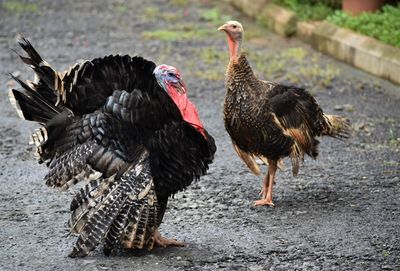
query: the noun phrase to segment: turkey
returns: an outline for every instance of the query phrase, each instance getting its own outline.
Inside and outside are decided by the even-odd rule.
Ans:
[[[260,174],[260,169],[256,162],[256,157],[268,165],[268,172],[264,178],[261,193],[262,198],[254,202],[254,206],[265,205],[275,206],[272,200],[273,185],[275,181],[276,168],[281,167],[282,159],[288,156],[291,160],[293,175],[297,175],[299,168],[299,163],[304,160],[304,154],[308,155],[315,159],[318,154],[318,146],[319,142],[316,137],[325,135],[337,138],[348,138],[351,132],[349,121],[345,118],[340,116],[324,114],[314,98],[304,89],[292,86],[288,86],[269,81],[259,80],[254,74],[245,55],[241,50],[241,46],[243,38],[243,27],[238,21],[228,21],[217,29],[226,32],[229,48],[230,60],[226,73],[226,95],[224,105],[224,119],[225,127],[232,140],[233,145],[238,155],[256,176]]]
[[[35,71],[35,80],[24,82],[16,78],[23,90],[10,89],[10,99],[22,119],[39,123],[43,126],[32,134],[31,141],[36,147],[36,153],[40,163],[45,163],[49,169],[45,179],[47,185],[65,190],[78,182],[85,181],[81,189],[77,192],[70,205],[71,213],[69,224],[71,232],[79,236],[69,257],[85,257],[100,244],[104,243],[104,252],[107,256],[119,248],[152,249],[154,245],[166,247],[170,245],[181,246],[185,244],[174,239],[166,239],[157,231],[163,218],[169,197],[183,190],[205,173],[213,159],[216,148],[214,140],[203,127],[196,108],[187,98],[187,89],[177,69],[164,64],[157,66],[152,62],[138,56],[128,56],[112,55],[76,64],[63,73],[55,71],[47,62],[43,60],[27,39],[21,37],[19,44],[28,55],[19,57]]]

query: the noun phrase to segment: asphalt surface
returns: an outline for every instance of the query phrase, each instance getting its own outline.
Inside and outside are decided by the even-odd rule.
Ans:
[[[400,270],[400,131],[400,88],[352,68],[317,52],[296,39],[287,40],[255,26],[227,4],[219,3],[216,8],[214,1],[141,1],[98,1],[94,2],[37,0],[39,1],[0,1],[0,177],[0,270],[362,270]],[[167,63],[180,69],[189,89],[191,99],[199,108],[200,116],[209,132],[215,137],[218,149],[214,163],[206,176],[170,201],[169,207],[160,230],[163,234],[187,242],[186,248],[156,249],[152,251],[120,251],[115,257],[105,257],[100,248],[84,259],[71,259],[67,257],[76,238],[67,236],[68,207],[73,191],[63,193],[46,187],[42,179],[46,171],[46,167],[37,164],[27,143],[29,135],[37,125],[20,120],[8,101],[7,89],[13,85],[6,73],[13,73],[24,79],[32,78],[33,74],[8,48],[18,49],[16,39],[17,33],[22,33],[29,38],[45,59],[61,71],[79,59],[88,59],[110,54],[137,54],[159,63]],[[224,95],[224,73],[229,58],[224,34],[216,32],[217,26],[229,17],[241,21],[246,31],[244,46],[258,75],[263,78],[306,87],[313,93],[325,112],[344,115],[351,119],[354,130],[353,137],[346,142],[324,137],[321,141],[319,160],[306,159],[297,177],[291,177],[290,163],[286,160],[287,170],[278,173],[274,197],[276,208],[251,206],[261,189],[261,178],[251,174],[233,151],[222,121],[222,106]]]

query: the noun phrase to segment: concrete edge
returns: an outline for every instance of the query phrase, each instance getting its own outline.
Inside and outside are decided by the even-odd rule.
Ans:
[[[336,58],[352,65],[358,68],[385,79],[387,79],[397,84],[400,84],[400,49],[385,44],[370,37],[359,34],[347,29],[341,28],[329,23],[324,22],[314,27],[310,41],[313,47],[320,51],[328,54]]]

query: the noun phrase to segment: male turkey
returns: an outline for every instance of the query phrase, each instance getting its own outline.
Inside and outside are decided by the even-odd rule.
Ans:
[[[226,85],[227,91],[224,106],[224,117],[225,127],[232,140],[234,148],[239,156],[256,175],[260,175],[260,170],[255,160],[257,157],[269,165],[268,172],[264,178],[261,193],[262,199],[255,201],[255,205],[267,205],[274,206],[272,199],[272,192],[275,181],[275,174],[281,159],[288,156],[291,158],[293,175],[298,174],[299,162],[304,160],[304,153],[316,159],[318,152],[317,148],[319,141],[314,137],[326,135],[337,138],[347,138],[350,133],[350,126],[348,120],[340,116],[324,114],[314,98],[304,89],[292,86],[288,86],[269,81],[263,81],[256,78],[248,62],[245,54],[241,52],[241,45],[243,38],[243,27],[238,21],[229,21],[217,29],[226,32],[229,47],[230,59],[226,74]]]
[[[50,169],[45,178],[47,185],[65,190],[79,181],[87,181],[86,185],[77,193],[71,203],[71,217],[69,223],[72,232],[80,235],[70,257],[86,257],[99,243],[104,242],[104,251],[108,256],[116,247],[150,249],[155,244],[161,246],[175,245],[182,246],[182,242],[161,237],[157,229],[162,221],[169,197],[185,188],[206,172],[216,150],[214,139],[207,133],[199,119],[196,107],[188,100],[186,87],[177,69],[167,65],[157,66],[152,62],[139,57],[112,55],[74,65],[68,71],[61,73],[57,72],[39,56],[28,40],[22,38],[19,43],[29,56],[20,58],[32,67],[36,75],[35,80],[25,83],[15,77],[24,90],[10,90],[10,98],[22,118],[44,125],[31,136],[40,162],[45,162]]]

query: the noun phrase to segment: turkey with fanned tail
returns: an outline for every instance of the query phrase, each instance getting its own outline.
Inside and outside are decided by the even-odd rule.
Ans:
[[[56,71],[42,59],[27,39],[21,37],[19,44],[28,55],[19,57],[35,71],[35,80],[26,82],[13,78],[22,86],[22,90],[10,89],[10,99],[22,119],[39,122],[42,126],[31,135],[31,143],[36,146],[36,154],[40,163],[45,163],[49,169],[45,179],[47,185],[65,190],[79,181],[87,182],[74,197],[70,205],[71,215],[69,222],[71,232],[80,235],[69,257],[85,257],[100,244],[104,243],[104,253],[108,255],[117,248],[151,249],[154,245],[165,246],[171,245],[182,246],[182,242],[161,237],[158,228],[163,218],[168,199],[172,195],[184,189],[206,172],[216,150],[215,142],[202,125],[195,106],[188,100],[186,87],[177,69],[166,64],[157,66],[152,62],[139,57],[112,55],[77,64],[62,73]]]

